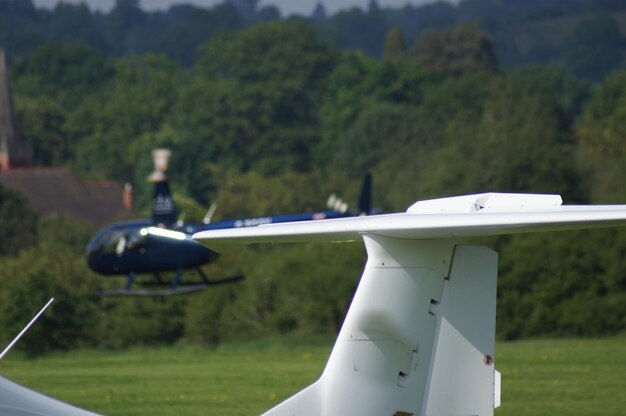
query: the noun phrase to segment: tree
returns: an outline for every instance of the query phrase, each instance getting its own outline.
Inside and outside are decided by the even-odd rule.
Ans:
[[[249,20],[253,17],[256,12],[258,6],[259,0],[229,0],[229,2],[238,12],[244,19]]]
[[[265,247],[234,253],[225,254],[213,270],[219,274],[229,274],[234,271],[243,272],[248,278],[241,285],[217,287],[213,290],[204,292],[190,300],[185,329],[186,337],[196,342],[211,345],[239,340],[247,340],[273,334],[295,333],[304,334],[336,334],[340,327],[355,289],[364,259],[364,250],[360,244],[343,244],[335,246],[311,244],[283,247],[279,250]]]
[[[255,167],[267,173],[278,172],[285,169],[309,170],[311,161],[311,150],[318,140],[318,117],[315,106],[323,86],[323,81],[334,65],[336,55],[320,42],[311,28],[302,22],[279,23],[274,22],[253,27],[233,36],[221,36],[214,39],[202,48],[202,55],[195,69],[200,76],[185,89],[176,113],[182,116],[175,125],[186,136],[193,136],[209,161],[226,164],[245,170]]]
[[[76,4],[61,2],[54,7],[50,17],[48,17],[49,25],[47,29],[49,31],[51,39],[58,43],[69,44],[78,44],[96,49],[100,51],[106,50],[106,45],[103,34],[97,24],[97,22],[86,3]]]
[[[209,9],[207,8],[181,4],[173,6],[164,14],[146,14],[146,18],[127,35],[126,42],[127,49],[135,53],[145,53],[164,54],[187,67],[192,66],[197,59],[199,46],[209,40],[218,33],[226,31],[233,31],[242,29],[246,24],[245,20],[231,3],[223,2]]]
[[[82,256],[82,243],[77,247],[76,236],[83,236],[88,229],[65,218],[56,217],[46,220],[39,232],[40,239],[27,250],[22,251],[18,256],[1,259],[0,276],[0,339],[8,340],[15,336],[49,298],[54,297],[55,301],[51,307],[21,341],[18,347],[31,355],[38,355],[54,350],[62,350],[85,346],[95,345],[98,336],[98,303],[94,302],[93,295],[97,288],[98,280],[89,272]]]
[[[110,178],[122,181],[128,181],[134,178],[136,162],[141,153],[145,154],[146,149],[138,139],[144,135],[156,135],[161,129],[178,97],[177,92],[179,66],[164,56],[147,56],[131,58],[117,62],[115,82],[109,89],[90,96],[83,106],[72,113],[66,126],[77,143],[73,165],[78,172],[86,176],[97,178]]]
[[[320,2],[317,2],[313,11],[311,15],[311,19],[314,21],[321,22],[325,21],[328,19],[328,15],[325,8],[324,4]]]
[[[484,71],[495,72],[498,68],[498,63],[493,43],[475,24],[462,22],[450,29],[439,32],[431,30],[424,32],[418,40],[416,47],[416,57],[426,68],[436,71],[442,71],[451,75],[457,76],[464,72],[471,71]]]
[[[347,200],[356,201],[357,195],[351,191],[357,189],[359,185],[348,186],[345,182],[337,180],[336,175],[317,172],[304,173],[291,171],[286,171],[276,175],[265,176],[253,171],[244,173],[234,172],[224,169],[214,169],[213,175],[220,187],[212,200],[217,203],[219,208],[215,217],[224,218],[234,218],[244,216],[272,215],[278,213],[312,212],[326,209],[325,205],[327,197],[332,193],[338,193]]]
[[[140,9],[139,0],[115,0],[115,5],[111,12],[106,16],[105,20],[107,39],[110,50],[117,54],[121,54],[129,51],[126,43],[128,34],[145,20],[145,13]]]
[[[483,119],[477,134],[481,138],[476,145],[476,156],[480,161],[483,183],[491,188],[505,191],[543,193],[559,193],[568,201],[579,201],[585,197],[579,193],[579,179],[574,161],[574,151],[573,140],[567,136],[568,131],[561,124],[560,109],[554,93],[539,82],[522,76],[513,75],[505,79],[496,79],[492,86],[490,94],[485,103]]]
[[[18,192],[6,189],[0,185],[0,222],[2,225],[0,228],[0,256],[15,255],[24,249],[34,244],[36,238],[37,216],[28,206],[27,201]]]
[[[339,161],[335,151],[342,148],[346,150],[353,147],[353,144],[344,145],[348,133],[361,117],[361,127],[376,124],[367,122],[366,116],[359,116],[364,112],[375,111],[374,108],[386,108],[387,104],[405,109],[420,105],[424,97],[424,91],[427,86],[438,83],[437,77],[425,72],[423,68],[413,60],[387,60],[377,61],[362,54],[344,53],[333,71],[328,77],[321,107],[322,127],[322,139],[315,152],[318,163],[325,164]],[[374,138],[375,134],[380,134],[383,128],[376,128],[372,131],[364,134],[372,139],[362,139],[366,142],[379,140],[382,146],[384,142],[382,137]],[[402,122],[396,131],[400,131],[407,126]],[[356,170],[353,174],[360,176],[363,172]],[[346,170],[341,166],[337,166],[337,170]],[[401,110],[401,114],[408,114],[408,111]],[[404,115],[398,117],[405,121]],[[338,158],[346,160],[344,156]]]
[[[248,82],[271,80],[293,81],[301,87],[308,85],[312,87],[319,86],[335,62],[335,55],[327,46],[320,42],[311,26],[303,22],[294,21],[292,22],[274,22],[251,27],[237,34],[222,35],[204,45],[201,50],[201,56],[196,67],[198,72],[208,77],[218,76]]]
[[[43,269],[34,270],[27,272],[21,269],[19,278],[9,283],[10,287],[2,303],[0,328],[5,336],[17,335],[19,331],[46,302],[50,297],[55,297],[56,301],[51,308],[28,333],[21,341],[18,348],[24,350],[30,355],[39,355],[55,350],[65,350],[81,345],[88,345],[92,334],[91,329],[96,320],[95,308],[83,297],[87,294],[78,291],[61,282],[58,277]],[[5,274],[2,280],[7,282]],[[15,273],[17,268],[10,268]]]
[[[498,283],[498,313],[497,331],[499,336],[506,339],[513,339],[543,335],[572,336],[594,336],[616,334],[623,330],[626,319],[626,282],[623,271],[625,266],[623,253],[626,243],[624,230],[569,231],[561,234],[539,234],[514,236],[506,239],[501,247],[500,277]]]
[[[597,87],[584,109],[582,116],[576,122],[576,135],[578,139],[578,158],[583,174],[586,179],[585,187],[591,195],[593,202],[614,203],[622,203],[626,198],[626,192],[623,186],[623,179],[626,174],[626,143],[624,139],[626,135],[626,73],[619,73],[608,78]]]
[[[419,122],[416,121],[416,111],[408,106],[404,106],[388,103],[381,103],[361,111],[354,123],[345,131],[342,139],[336,143],[333,152],[333,164],[339,170],[353,177],[359,177],[377,165],[391,153],[400,149],[405,148],[407,144],[418,140],[422,133]]]
[[[320,38],[342,50],[356,50],[378,57],[382,56],[384,45],[384,38],[389,29],[389,25],[385,14],[375,1],[369,1],[368,11],[364,11],[360,8],[354,7],[350,9],[340,11],[325,21],[319,22],[316,25]]]
[[[34,163],[39,166],[61,166],[70,160],[72,145],[69,141],[64,129],[66,110],[57,102],[46,96],[36,98],[23,98],[16,102],[16,112],[18,116],[18,122],[23,134],[33,145]]]
[[[573,75],[598,81],[602,79],[608,74],[620,67],[626,56],[626,37],[621,33],[620,26],[612,17],[605,16],[582,19],[576,26],[574,32],[564,44],[564,59],[566,67]]]
[[[602,12],[615,12],[626,9],[626,5],[620,0],[592,0],[590,5],[594,10]]]
[[[404,36],[400,28],[394,27],[388,31],[385,41],[384,59],[397,59],[405,57],[406,51],[406,44]]]
[[[115,74],[113,62],[102,53],[84,46],[70,46],[54,44],[47,44],[35,50],[32,54],[16,63],[12,69],[13,90],[16,97],[25,96],[38,99],[43,95],[63,106],[73,109],[81,104],[86,97],[103,89],[109,84]]]

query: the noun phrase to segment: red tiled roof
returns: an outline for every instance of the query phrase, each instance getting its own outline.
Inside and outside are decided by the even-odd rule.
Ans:
[[[111,181],[99,181],[83,182],[79,181],[65,168],[24,168],[0,172],[0,184],[4,187],[18,191],[27,199],[32,209],[42,215],[53,213],[66,213],[89,221],[97,225],[101,225],[121,217],[126,213],[122,200],[122,187]]]

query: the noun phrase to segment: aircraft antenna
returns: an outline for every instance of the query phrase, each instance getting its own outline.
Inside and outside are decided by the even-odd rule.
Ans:
[[[210,224],[212,219],[212,217],[216,211],[218,206],[216,202],[213,202],[210,206],[205,215],[203,219],[203,224]]]
[[[177,221],[176,224],[178,227],[182,227],[184,225],[185,213],[186,212],[182,211],[181,212]]]
[[[46,304],[34,317],[24,328],[15,338],[4,350],[0,355],[0,361],[4,357],[13,346],[28,330],[50,305],[54,300],[52,297]]]

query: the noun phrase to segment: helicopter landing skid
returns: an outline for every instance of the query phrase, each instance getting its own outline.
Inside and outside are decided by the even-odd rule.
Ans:
[[[102,297],[138,297],[161,296],[168,296],[188,294],[197,292],[208,288],[209,286],[205,284],[196,284],[173,289],[172,288],[164,289],[111,289],[98,292],[98,295]]]
[[[97,295],[103,297],[131,297],[168,296],[189,294],[201,291],[213,286],[238,282],[244,279],[244,275],[236,275],[217,280],[209,280],[201,272],[202,283],[190,283],[180,282],[179,276],[175,279],[170,287],[159,289],[132,289],[135,278],[134,274],[129,275],[129,279],[125,288],[117,289],[111,289],[97,292]],[[164,284],[160,282],[152,282],[150,283],[144,283],[144,285],[152,286]]]

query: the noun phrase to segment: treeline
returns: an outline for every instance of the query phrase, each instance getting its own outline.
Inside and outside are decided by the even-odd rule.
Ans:
[[[366,9],[353,8],[329,15],[320,3],[306,16],[283,17],[274,6],[260,6],[258,0],[227,0],[209,9],[184,4],[184,0],[166,11],[148,12],[142,10],[140,0],[116,0],[114,8],[109,13],[93,12],[84,4],[60,3],[51,10],[35,8],[31,0],[0,0],[0,47],[6,48],[10,61],[29,54],[42,44],[51,42],[88,46],[109,55],[117,56],[149,53],[164,54],[185,66],[192,66],[200,57],[198,47],[218,34],[231,33],[259,23],[288,19],[307,22],[313,26],[323,43],[341,50],[358,50],[374,57],[381,57],[384,52],[385,36],[394,28],[401,29],[411,49],[425,31],[448,29],[461,22],[475,22],[495,43],[503,67],[514,67],[532,64],[550,64],[563,66],[570,75],[598,81],[610,73],[625,67],[626,54],[626,3],[621,0],[465,0],[456,4],[440,1],[420,6],[407,5],[399,8],[381,7],[376,0],[371,0]]]
[[[107,54],[120,55],[136,53],[164,53],[186,65],[194,61],[197,46],[206,41],[218,32],[238,30],[248,25],[281,18],[278,10],[272,7],[257,9],[255,0],[226,1],[209,9],[187,5],[173,6],[166,12],[146,12],[141,9],[139,0],[116,0],[115,6],[109,13],[93,12],[83,3],[75,4],[60,2],[51,10],[35,8],[31,0],[0,0],[0,44],[8,50],[9,58],[23,56],[45,43],[66,43],[87,46]]]
[[[197,62],[189,69],[162,55],[135,55],[121,60],[84,47],[48,45],[15,62],[12,68],[13,93],[23,134],[33,142],[39,165],[69,165],[78,176],[134,182],[140,206],[146,207],[150,190],[144,179],[151,170],[150,149],[161,145],[172,149],[171,181],[189,218],[200,215],[210,201],[218,201],[220,218],[320,209],[331,191],[355,202],[361,177],[367,170],[374,174],[374,204],[386,211],[402,211],[416,199],[489,191],[559,193],[567,203],[623,203],[626,148],[626,72],[615,73],[596,85],[579,80],[556,68],[543,65],[503,71],[490,40],[476,25],[461,24],[445,31],[425,33],[411,51],[400,32],[389,33],[383,60],[328,47],[308,23],[296,21],[255,25],[227,36],[216,36],[201,47]],[[123,284],[90,274],[81,253],[93,229],[66,218],[24,218],[13,211],[23,205],[15,194],[3,191],[0,202],[3,226],[5,230],[0,271],[0,340],[8,340],[48,296],[57,296],[59,302],[22,344],[33,352],[84,345],[112,347],[188,342],[210,345],[278,333],[331,334],[338,330],[363,266],[364,252],[360,245],[263,247],[224,255],[205,271],[218,278],[242,271],[248,278],[242,284],[212,289],[190,297],[158,299],[98,299],[92,295],[98,287]],[[591,336],[621,333],[626,327],[626,236],[622,229],[508,237],[483,241],[501,253],[498,295],[498,336],[506,339],[561,335]]]

